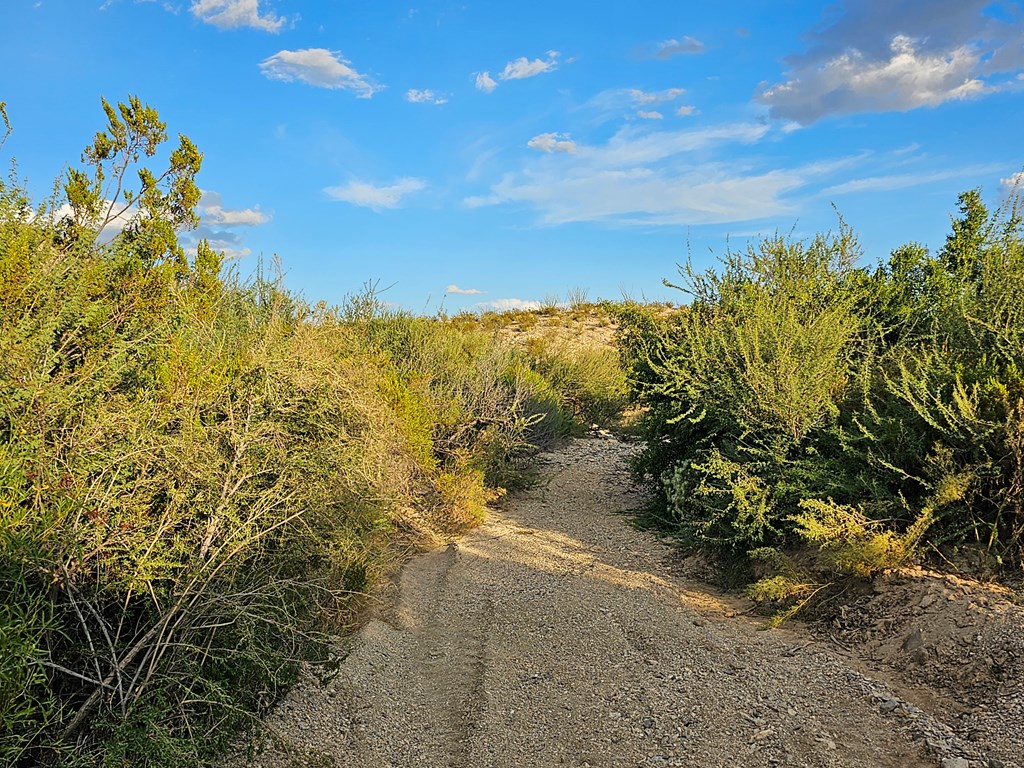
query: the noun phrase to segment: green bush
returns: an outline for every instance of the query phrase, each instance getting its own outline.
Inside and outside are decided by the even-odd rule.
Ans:
[[[857,252],[851,233],[844,227],[837,237],[820,236],[807,245],[776,236],[743,253],[728,253],[721,272],[698,273],[689,265],[683,268],[684,288],[694,296],[691,305],[665,317],[627,307],[621,317],[620,341],[636,399],[649,408],[643,424],[647,445],[634,464],[637,474],[655,482],[669,517],[688,538],[737,549],[782,543],[793,528],[788,518],[804,489],[815,482],[820,460],[811,436],[836,426],[840,402],[848,395],[865,329],[855,310],[861,295],[853,265]]]
[[[719,270],[699,273],[687,264],[681,288],[692,295],[692,304],[672,313],[628,305],[620,309],[620,342],[634,400],[647,408],[643,423],[646,444],[633,469],[657,490],[662,511],[655,517],[693,543],[735,553],[807,543],[836,554],[823,569],[866,574],[913,557],[924,548],[972,549],[998,562],[1020,563],[1024,542],[1024,381],[1020,357],[1024,342],[1024,232],[1014,204],[990,215],[976,190],[960,196],[960,215],[938,255],[914,244],[895,250],[888,261],[873,269],[856,266],[860,254],[848,227],[805,243],[772,237],[740,254],[728,252]]]
[[[367,587],[390,564],[393,538],[450,533],[479,522],[485,505],[526,475],[530,454],[568,431],[559,393],[523,352],[492,332],[385,311],[370,290],[337,308],[308,307],[263,273],[242,281],[204,241],[189,255],[177,242],[177,233],[194,225],[200,155],[184,136],[163,174],[135,168],[136,159],[153,157],[166,133],[154,110],[134,99],[115,107],[103,102],[109,125],[85,152],[92,172],[72,170],[63,187],[73,215],[57,220],[55,203],[34,209],[16,183],[0,184],[0,591],[0,764],[166,765],[207,765],[238,729],[249,726],[294,681],[299,662],[329,654],[328,633],[345,628]],[[108,243],[97,240],[100,228],[129,201],[142,212]],[[141,187],[109,204],[103,180],[125,181],[137,169]]]

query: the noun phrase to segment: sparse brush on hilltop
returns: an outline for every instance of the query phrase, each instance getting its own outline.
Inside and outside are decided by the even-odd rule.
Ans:
[[[533,356],[492,331],[385,311],[369,291],[339,308],[311,307],[262,274],[244,281],[203,241],[191,255],[178,244],[177,233],[194,226],[200,153],[182,136],[162,172],[137,167],[157,154],[167,134],[155,111],[134,98],[121,105],[104,104],[108,125],[85,151],[86,168],[66,175],[62,201],[36,206],[16,181],[0,184],[0,586],[0,764],[195,766],[209,762],[238,729],[250,725],[295,678],[298,662],[329,654],[328,632],[345,627],[367,586],[389,564],[391,541],[454,532],[480,521],[484,505],[523,478],[530,453],[565,433],[592,400],[591,369],[553,349]],[[106,223],[131,217],[116,236],[97,238]],[[66,200],[73,214],[58,218],[55,211]]]
[[[725,256],[720,269],[703,272],[684,266],[682,289],[693,297],[689,306],[667,314],[628,304],[620,313],[620,338],[635,400],[648,407],[644,420],[646,446],[633,467],[657,492],[660,503],[650,518],[694,544],[720,552],[778,562],[777,554],[803,544],[818,552],[817,572],[865,576],[902,564],[926,551],[954,560],[969,555],[978,567],[1020,566],[1024,545],[1024,232],[1015,203],[990,214],[976,190],[960,196],[960,213],[943,248],[934,256],[916,244],[904,246],[875,268],[858,267],[860,252],[848,226],[805,242],[776,237]],[[798,577],[792,568],[761,584],[759,595],[805,594],[814,576]]]

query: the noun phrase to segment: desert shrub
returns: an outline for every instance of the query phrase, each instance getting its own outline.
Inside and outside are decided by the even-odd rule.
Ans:
[[[517,468],[535,449],[548,447],[566,431],[563,414],[557,405],[550,381],[532,369],[523,351],[497,332],[457,327],[444,319],[417,317],[400,312],[382,311],[355,329],[368,350],[391,361],[395,374],[420,401],[425,422],[431,424],[432,461],[445,470],[460,467],[482,472],[490,486],[515,485]]]
[[[300,662],[330,654],[329,633],[344,629],[367,588],[392,561],[393,540],[456,531],[480,521],[485,505],[525,476],[531,453],[568,431],[557,391],[521,351],[488,330],[386,311],[370,289],[338,307],[308,306],[283,288],[271,269],[242,280],[204,241],[187,254],[176,234],[194,225],[200,155],[184,136],[161,174],[134,166],[157,156],[167,133],[155,112],[135,98],[121,105],[103,104],[108,123],[84,154],[92,171],[71,170],[62,187],[73,214],[57,219],[58,201],[35,208],[18,183],[0,183],[0,591],[0,764],[207,765],[238,729],[249,726],[294,680]],[[119,234],[97,238],[99,230],[130,201],[140,211]],[[137,169],[140,186],[127,197],[107,198],[106,182],[125,183]]]
[[[853,265],[858,250],[851,234],[844,226],[837,236],[821,236],[808,243],[774,237],[741,253],[728,252],[721,271],[696,272],[689,264],[681,269],[693,301],[687,309],[662,317],[653,310],[626,309],[621,316],[620,342],[636,399],[649,408],[643,424],[647,445],[634,464],[635,473],[655,482],[669,519],[690,539],[738,549],[781,543],[792,530],[789,518],[803,490],[813,483],[823,461],[813,436],[836,426],[840,403],[848,394],[864,328],[855,310],[860,294]]]
[[[1024,234],[1014,202],[990,214],[975,189],[960,196],[960,214],[943,248],[933,257],[917,248],[911,260],[897,251],[885,273],[887,292],[909,297],[904,312],[915,318],[911,323],[894,324],[900,341],[879,352],[877,387],[859,423],[867,440],[866,455],[879,465],[906,478],[901,489],[912,510],[925,508],[934,498],[943,502],[928,537],[932,544],[973,545],[998,560],[1020,561],[1024,529],[1021,438],[1024,394],[1020,352],[1024,347]]]
[[[968,547],[1001,561],[1020,562],[1022,551],[1022,416],[1024,393],[1019,351],[1024,348],[1024,243],[1016,203],[990,214],[976,190],[960,197],[960,213],[945,244],[935,256],[917,244],[904,245],[874,269],[855,266],[858,250],[849,229],[803,243],[776,237],[724,258],[720,269],[702,273],[683,266],[683,289],[692,295],[691,305],[669,313],[625,304],[620,310],[620,344],[634,400],[647,407],[643,425],[646,442],[633,467],[660,495],[660,510],[652,518],[692,543],[734,553],[774,551],[803,544],[821,552],[815,566],[823,573],[867,576],[905,562],[925,549]],[[790,579],[801,595],[821,577]],[[782,581],[766,585],[776,593]]]
[[[22,739],[65,741],[83,736],[132,753],[133,733],[148,734],[159,747],[136,756],[140,764],[188,754],[193,762],[206,758],[207,741],[193,746],[192,732],[200,722],[224,720],[237,724],[274,698],[308,648],[322,611],[333,613],[346,598],[331,572],[350,566],[337,558],[338,538],[363,537],[402,489],[393,470],[384,478],[361,441],[393,441],[376,452],[403,456],[406,447],[391,411],[356,365],[337,367],[322,359],[322,348],[302,347],[293,303],[272,285],[220,282],[215,296],[198,291],[175,271],[138,270],[135,253],[122,254],[113,248],[71,254],[41,246],[21,297],[32,310],[9,306],[1,321],[4,359],[0,422],[7,442],[4,529],[5,590],[25,595],[27,606],[45,602],[47,622],[17,674],[44,689],[60,700],[60,717]],[[31,627],[19,630],[23,643],[32,643]]]

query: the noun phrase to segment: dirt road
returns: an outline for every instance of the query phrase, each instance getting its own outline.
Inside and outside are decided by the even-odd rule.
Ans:
[[[734,615],[736,607],[670,575],[664,546],[652,536],[632,530],[622,512],[636,507],[640,499],[628,483],[624,460],[629,447],[614,440],[580,440],[543,459],[546,482],[511,500],[482,527],[448,547],[417,557],[403,569],[397,603],[364,626],[336,676],[324,685],[310,681],[296,688],[268,720],[275,745],[251,761],[258,766],[334,765],[373,768],[560,766],[828,766],[973,768],[990,764],[938,721],[852,668],[823,646],[787,632],[760,631],[756,621]]]

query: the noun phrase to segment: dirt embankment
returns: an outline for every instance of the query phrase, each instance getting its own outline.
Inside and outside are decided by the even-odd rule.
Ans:
[[[1020,642],[1024,632],[1021,609],[996,593],[981,599],[955,582],[927,576],[921,596],[887,584],[815,635],[800,627],[765,632],[744,603],[674,575],[667,549],[652,536],[634,531],[623,514],[641,503],[624,470],[629,446],[614,440],[580,440],[543,458],[547,481],[510,501],[478,531],[407,564],[391,602],[359,632],[338,672],[324,682],[311,676],[277,706],[255,756],[236,755],[232,765],[281,766],[537,766],[777,766],[986,768],[1024,763]]]

